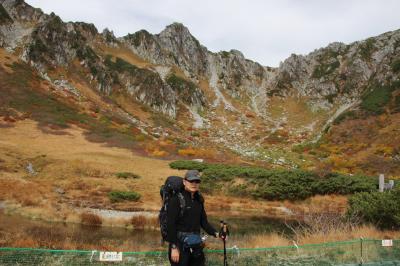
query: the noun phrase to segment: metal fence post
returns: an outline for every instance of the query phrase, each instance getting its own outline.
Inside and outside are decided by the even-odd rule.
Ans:
[[[363,265],[363,237],[360,237],[360,265]]]

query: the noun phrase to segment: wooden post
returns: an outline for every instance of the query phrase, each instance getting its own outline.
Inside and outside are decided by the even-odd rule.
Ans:
[[[394,188],[394,180],[389,180],[389,188],[390,190]]]
[[[383,192],[384,190],[385,178],[383,174],[380,174],[379,177],[379,192]]]

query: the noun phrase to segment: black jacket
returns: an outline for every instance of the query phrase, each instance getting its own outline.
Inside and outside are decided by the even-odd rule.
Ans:
[[[168,242],[171,243],[177,244],[177,232],[193,232],[200,233],[200,227],[202,227],[207,233],[211,235],[215,235],[216,231],[208,222],[206,213],[204,207],[204,205],[201,201],[198,193],[195,193],[193,200],[191,197],[191,193],[185,190],[182,194],[183,194],[185,201],[185,209],[182,218],[180,212],[180,204],[178,196],[171,197],[169,202],[167,211],[168,221],[167,228]]]

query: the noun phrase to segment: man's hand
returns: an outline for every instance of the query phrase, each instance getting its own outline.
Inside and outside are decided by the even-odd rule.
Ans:
[[[174,263],[178,263],[179,261],[179,249],[177,248],[172,248],[171,251],[171,259]]]

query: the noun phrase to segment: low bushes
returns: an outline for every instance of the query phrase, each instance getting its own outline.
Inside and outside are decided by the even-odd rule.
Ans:
[[[159,228],[159,221],[157,216],[151,216],[139,215],[137,216],[133,216],[130,221],[133,228],[137,229],[152,228],[154,229]]]
[[[400,71],[400,59],[397,59],[391,64],[392,70],[395,74],[396,73]]]
[[[367,40],[359,44],[359,52],[361,56],[365,61],[369,61],[371,58],[371,56],[376,49],[376,48],[375,44],[376,40],[372,38],[368,38]]]
[[[2,23],[10,21],[12,22],[12,20],[8,13],[7,12],[1,4],[0,7],[0,23]]]
[[[384,109],[391,99],[392,87],[388,86],[374,85],[376,86],[371,87],[369,92],[362,97],[361,108],[371,113],[376,114],[380,114],[384,112]]]
[[[137,67],[122,59],[123,58],[116,57],[115,62],[112,61],[112,57],[111,55],[107,55],[105,61],[105,65],[109,67],[111,70],[116,71],[119,73],[125,72],[134,73],[139,69]]]
[[[400,188],[395,188],[394,190],[382,193],[380,192],[367,193],[367,192],[358,193],[352,196],[349,201],[349,205],[348,214],[354,216],[359,216],[363,221],[368,223],[372,223],[381,228],[388,229],[396,229],[400,228]]]
[[[312,76],[313,78],[317,78],[318,79],[322,77],[327,76],[334,72],[340,65],[340,62],[338,61],[334,61],[333,63],[327,64],[319,64],[314,70]]]
[[[102,225],[102,221],[101,217],[96,214],[87,212],[83,212],[85,213],[81,213],[81,223],[84,224],[94,226],[100,226]]]
[[[109,198],[111,201],[112,202],[118,202],[126,200],[131,201],[137,201],[139,200],[141,196],[139,193],[132,191],[112,191],[108,193]]]
[[[139,175],[129,172],[119,172],[115,174],[118,178],[123,178],[127,179],[128,178],[139,179],[140,177]]]
[[[271,200],[298,200],[307,198],[318,194],[322,195],[327,194],[341,194],[343,195],[366,191],[367,192],[375,190],[377,186],[377,181],[374,177],[344,175],[336,173],[329,173],[322,177],[314,172],[299,170],[282,170],[266,169],[258,167],[237,166],[220,164],[213,164],[201,163],[193,161],[176,161],[170,164],[170,167],[176,169],[195,169],[203,172],[202,183],[202,188],[209,192],[225,189],[231,194]],[[238,184],[234,183],[236,178],[240,178],[244,180]]]
[[[179,161],[175,161],[169,164],[169,165],[171,168],[180,170],[189,169],[202,171],[206,168],[208,164],[198,162],[194,161],[180,160]]]
[[[356,111],[347,111],[343,113],[338,116],[333,122],[334,125],[338,125],[339,124],[343,121],[347,119],[355,119],[359,116],[358,115]]]
[[[388,110],[396,109],[396,98],[394,99],[394,95],[398,94],[399,89],[400,91],[400,81],[393,81],[383,85],[377,83],[373,84],[367,89],[367,93],[363,95],[361,104],[361,108],[371,114],[379,115],[383,113]]]
[[[187,90],[190,92],[195,90],[196,89],[196,85],[193,82],[185,80],[186,79],[181,78],[174,74],[172,74],[167,77],[166,81],[173,89],[179,93],[183,93],[186,89]]]

